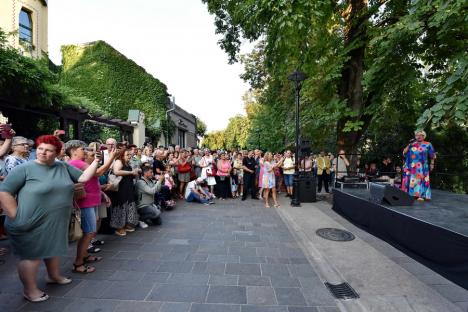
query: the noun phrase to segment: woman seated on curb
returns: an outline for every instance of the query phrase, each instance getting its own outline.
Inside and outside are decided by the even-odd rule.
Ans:
[[[137,203],[137,211],[140,217],[140,221],[151,224],[157,225],[161,224],[160,210],[155,203],[155,194],[161,190],[161,187],[164,180],[164,175],[160,175],[157,181],[153,181],[153,168],[148,166],[142,166],[142,177],[136,181]]]
[[[109,156],[104,165],[98,168],[95,174],[89,181],[84,184],[85,196],[75,201],[80,209],[81,219],[81,227],[84,235],[77,241],[77,252],[75,261],[73,265],[73,272],[78,273],[91,273],[95,271],[95,267],[87,266],[84,264],[100,261],[103,257],[92,256],[88,254],[88,248],[91,241],[95,236],[97,231],[97,218],[99,206],[101,203],[101,188],[99,182],[98,177],[106,172],[110,167],[116,157],[115,149],[109,151]],[[90,166],[85,161],[88,152],[94,158],[101,153],[91,150],[87,150],[86,143],[79,140],[71,140],[65,143],[65,152],[70,158],[69,164],[81,170],[85,170]]]
[[[213,204],[212,200],[211,199],[204,191],[201,187],[201,183],[205,180],[201,178],[198,178],[188,183],[185,192],[185,198],[187,202],[198,202],[202,203],[206,205]]]
[[[14,252],[19,256],[20,260],[17,266],[19,277],[24,286],[23,294],[24,298],[32,302],[39,302],[47,300],[49,296],[39,289],[36,280],[41,260],[44,260],[48,275],[45,280],[49,283],[69,284],[72,280],[61,275],[59,257],[67,255],[68,241],[68,226],[72,208],[74,189],[74,183],[84,183],[90,180],[95,174],[100,159],[96,157],[95,161],[83,172],[68,164],[55,160],[61,150],[63,144],[53,135],[40,136],[36,141],[37,149],[37,159],[26,163],[12,170],[5,181],[0,186],[0,205],[7,215],[6,226]]]

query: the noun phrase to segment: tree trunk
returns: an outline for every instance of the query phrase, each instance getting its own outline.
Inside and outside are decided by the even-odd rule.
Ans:
[[[352,45],[356,46],[348,52],[349,58],[344,65],[341,75],[340,83],[338,87],[338,92],[340,99],[345,101],[348,108],[356,113],[356,117],[348,117],[340,119],[337,124],[337,145],[338,151],[342,149],[349,155],[350,165],[349,169],[350,173],[356,172],[357,164],[357,147],[362,135],[370,123],[371,117],[363,114],[367,102],[370,102],[370,98],[364,99],[362,83],[363,76],[365,51],[368,39],[367,34],[367,28],[368,18],[366,17],[367,7],[367,0],[348,0],[349,4],[343,15],[346,23],[344,36],[345,50]],[[358,131],[343,132],[348,121],[353,122],[361,121],[363,123]]]

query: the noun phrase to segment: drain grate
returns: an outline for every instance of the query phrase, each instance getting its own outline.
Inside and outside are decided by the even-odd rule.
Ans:
[[[334,241],[351,241],[355,239],[355,236],[351,233],[347,231],[335,228],[321,228],[316,231],[316,234],[322,238]]]
[[[339,284],[334,285],[327,282],[325,282],[325,285],[336,299],[357,299],[360,297],[359,296],[355,290],[346,282]]]

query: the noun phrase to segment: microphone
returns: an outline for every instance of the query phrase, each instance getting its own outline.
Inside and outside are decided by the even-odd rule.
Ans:
[[[413,140],[412,138],[409,142],[409,144],[415,143],[417,140],[413,138]]]

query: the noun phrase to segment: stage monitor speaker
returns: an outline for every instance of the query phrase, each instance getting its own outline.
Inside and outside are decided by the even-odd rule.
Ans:
[[[387,184],[377,183],[370,182],[369,184],[371,199],[370,197],[371,201],[381,204],[387,204],[391,206],[412,206],[414,201],[412,197],[405,192],[395,187],[391,186]]]
[[[316,191],[317,187],[315,177],[311,174],[302,174],[300,175],[299,176],[299,201],[305,203],[316,202]]]

